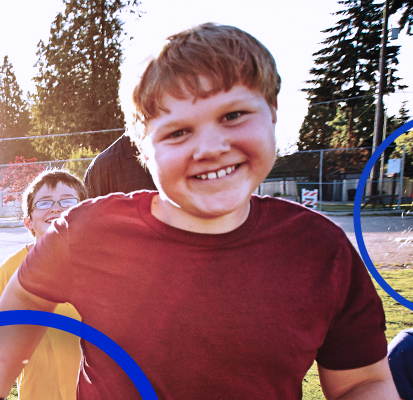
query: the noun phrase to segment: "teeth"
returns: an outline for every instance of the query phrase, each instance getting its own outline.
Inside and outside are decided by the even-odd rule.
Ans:
[[[210,172],[207,174],[205,174],[197,175],[196,178],[204,180],[208,179],[209,180],[220,178],[221,178],[233,172],[236,168],[235,166],[231,166],[224,169],[220,169],[219,171],[215,172]]]

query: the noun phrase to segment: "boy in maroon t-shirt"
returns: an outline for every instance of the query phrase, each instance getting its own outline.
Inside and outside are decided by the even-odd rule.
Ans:
[[[22,265],[0,302],[0,309],[31,309],[52,311],[58,302],[71,301],[86,322],[111,337],[131,355],[144,371],[160,399],[300,399],[302,378],[314,361],[318,362],[322,388],[328,399],[398,399],[386,358],[383,308],[361,260],[340,229],[322,216],[301,206],[267,197],[261,198],[251,195],[269,172],[275,160],[274,130],[280,81],[273,58],[266,48],[253,37],[235,27],[204,24],[171,37],[159,56],[151,61],[133,93],[137,116],[135,140],[140,148],[143,162],[151,173],[159,192],[136,192],[128,195],[116,194],[84,203],[58,220]],[[79,383],[79,399],[125,398],[140,399],[137,391],[110,360],[82,341],[84,361]],[[27,359],[41,336],[41,328],[26,329],[14,326],[0,329],[0,396],[6,396],[23,361]],[[59,263],[52,262],[46,248],[53,248]]]

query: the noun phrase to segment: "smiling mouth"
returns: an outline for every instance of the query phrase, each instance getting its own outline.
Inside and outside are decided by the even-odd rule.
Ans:
[[[205,174],[195,175],[196,180],[197,179],[206,180],[211,180],[221,178],[226,176],[230,174],[236,170],[240,165],[241,164],[237,164],[235,165],[226,167],[218,170],[219,171],[204,173]]]
[[[54,218],[50,218],[45,221],[47,223],[51,224],[52,221],[58,219],[58,217],[52,217]]]

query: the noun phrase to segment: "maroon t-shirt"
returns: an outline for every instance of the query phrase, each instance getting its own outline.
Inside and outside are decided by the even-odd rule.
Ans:
[[[352,369],[372,364],[387,356],[383,308],[362,261],[342,230],[326,218],[299,205],[273,198],[252,196],[250,215],[243,225],[231,232],[222,234],[204,234],[188,232],[166,225],[151,215],[150,206],[154,192],[137,192],[127,195],[118,194],[86,201],[61,217],[29,254],[19,271],[19,279],[24,288],[51,301],[72,303],[82,316],[82,320],[110,337],[133,357],[150,381],[160,399],[250,399],[301,399],[303,378],[315,359],[327,369]],[[126,374],[102,351],[82,340],[84,362],[79,384],[79,398],[86,400],[110,398],[139,399],[138,392]]]

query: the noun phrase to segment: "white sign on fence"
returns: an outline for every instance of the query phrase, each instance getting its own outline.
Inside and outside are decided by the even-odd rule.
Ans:
[[[388,162],[387,175],[395,174],[396,173],[400,173],[401,165],[401,159],[389,159]]]
[[[302,204],[310,208],[317,208],[318,190],[318,189],[313,190],[301,189],[301,194]]]

